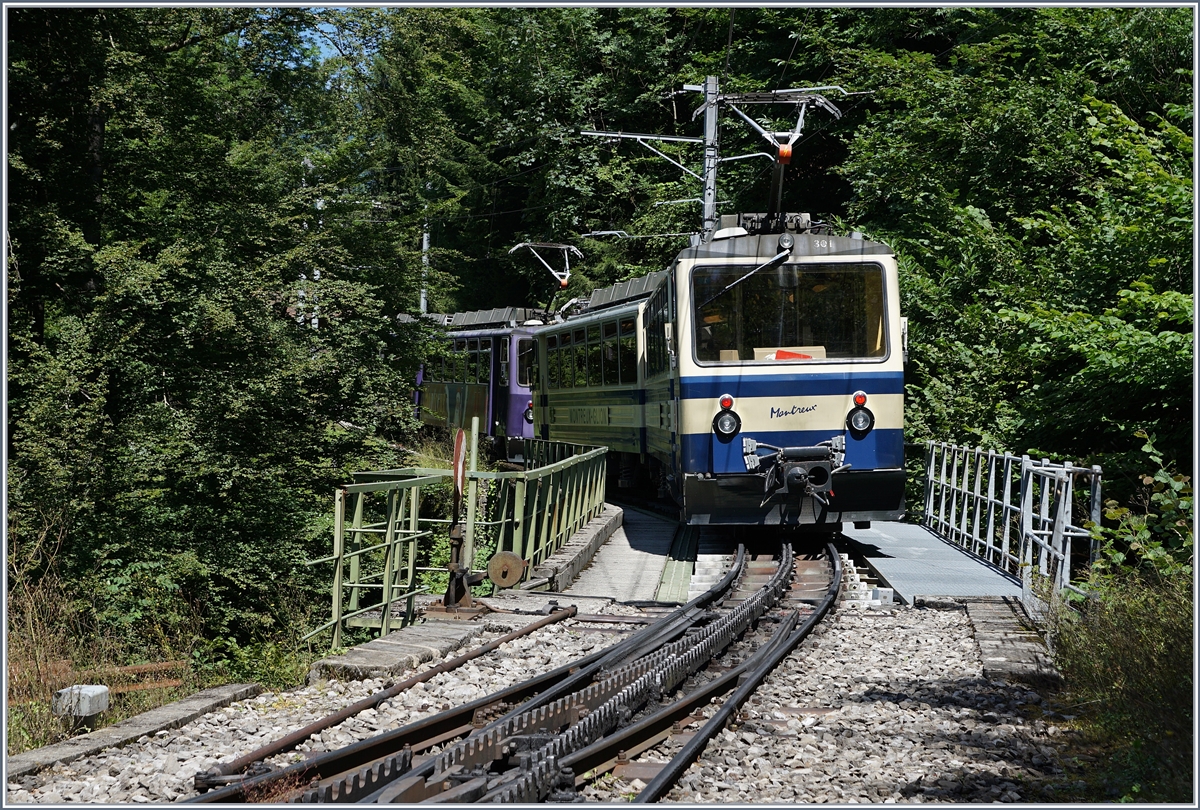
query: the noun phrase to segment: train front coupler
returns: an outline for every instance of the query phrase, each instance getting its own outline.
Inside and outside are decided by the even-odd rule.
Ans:
[[[843,436],[834,436],[830,440],[811,446],[778,447],[758,441],[750,437],[743,437],[743,458],[748,472],[761,474],[764,479],[764,504],[774,495],[795,493],[812,497],[828,507],[825,493],[832,493],[833,474],[849,468],[845,462],[845,441]],[[760,449],[772,451],[765,455],[758,454]]]

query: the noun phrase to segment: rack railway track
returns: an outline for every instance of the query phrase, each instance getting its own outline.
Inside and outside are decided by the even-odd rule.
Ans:
[[[615,768],[628,767],[628,759],[673,736],[684,743],[676,758],[659,766],[638,800],[648,802],[662,795],[745,701],[762,679],[792,651],[832,606],[841,577],[840,559],[831,545],[820,559],[796,560],[789,542],[775,556],[750,559],[742,548],[727,575],[706,592],[612,646],[557,669],[459,707],[286,767],[268,770],[262,761],[354,712],[355,706],[223,767],[196,777],[197,788],[209,791],[188,801],[199,803],[264,801],[396,803],[573,801],[578,786]],[[408,688],[406,681],[359,703],[364,709]],[[723,698],[719,709],[706,719],[700,709]]]

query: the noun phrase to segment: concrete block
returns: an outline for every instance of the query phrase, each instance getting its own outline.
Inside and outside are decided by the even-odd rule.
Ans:
[[[880,601],[883,605],[890,604],[894,601],[894,592],[892,588],[882,588],[878,587],[873,589],[871,599]]]
[[[52,697],[52,711],[56,716],[69,715],[79,717],[90,717],[108,709],[109,705],[109,690],[107,686],[101,685],[76,685],[58,691]]]

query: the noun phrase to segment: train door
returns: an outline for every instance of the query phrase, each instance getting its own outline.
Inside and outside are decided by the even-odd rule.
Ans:
[[[510,423],[513,427],[511,434],[516,439],[534,436],[533,424],[534,416],[533,404],[537,370],[536,353],[536,342],[532,336],[528,335],[518,337],[514,335],[515,345],[515,373],[513,389],[513,400],[514,408],[510,415]]]
[[[645,386],[647,450],[652,459],[660,495],[670,494],[677,502],[682,498],[679,444],[679,407],[678,360],[675,353],[674,316],[674,286],[669,274],[649,299],[645,307],[644,318]]]
[[[492,367],[491,382],[489,386],[489,398],[491,405],[492,433],[499,447],[503,447],[508,434],[509,394],[509,339],[506,335],[496,338],[486,338],[485,341],[490,348],[489,352]]]

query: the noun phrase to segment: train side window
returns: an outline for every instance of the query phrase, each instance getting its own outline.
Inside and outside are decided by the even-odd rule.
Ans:
[[[560,351],[560,383],[562,387],[567,388],[573,387],[574,383],[574,365],[573,350],[570,332],[560,333],[559,339]]]
[[[466,367],[467,363],[466,352],[466,341],[460,340],[455,342],[454,359],[454,369],[453,382],[463,382],[466,378]]]
[[[481,340],[480,345],[478,373],[479,382],[484,383],[490,383],[491,379],[492,350],[491,352],[492,339]]]
[[[637,363],[636,322],[633,318],[620,321],[619,351],[620,383],[625,384],[637,383]]]
[[[547,352],[547,387],[551,389],[556,389],[560,387],[559,372],[559,350],[556,336],[549,336],[546,338]]]
[[[574,383],[575,387],[586,387],[588,384],[587,361],[587,350],[586,329],[579,329],[574,331],[574,338],[575,378]]]
[[[435,375],[434,379],[439,382],[447,382],[447,378],[448,368],[450,361],[448,356],[451,344],[445,343],[440,343],[438,354],[432,361]]]
[[[620,383],[617,355],[617,324],[614,320],[603,324],[602,329],[603,344],[601,353],[603,380],[603,385],[616,385]]]
[[[601,360],[601,353],[602,349],[600,335],[600,325],[590,325],[587,330],[587,346],[588,386],[598,386],[602,385]]]
[[[668,347],[666,337],[666,324],[670,322],[668,284],[664,283],[659,288],[651,301],[652,317],[650,324],[650,334],[652,339],[653,353],[647,355],[647,375],[664,373],[669,370]]]
[[[507,337],[500,338],[499,359],[499,386],[507,388],[509,384],[510,339]]]
[[[467,363],[466,380],[469,384],[478,380],[479,342],[478,339],[470,339],[467,343]]]
[[[524,338],[517,341],[517,352],[518,384],[525,387],[532,387],[532,370],[536,367],[535,358],[535,349],[536,343],[532,339]]]

